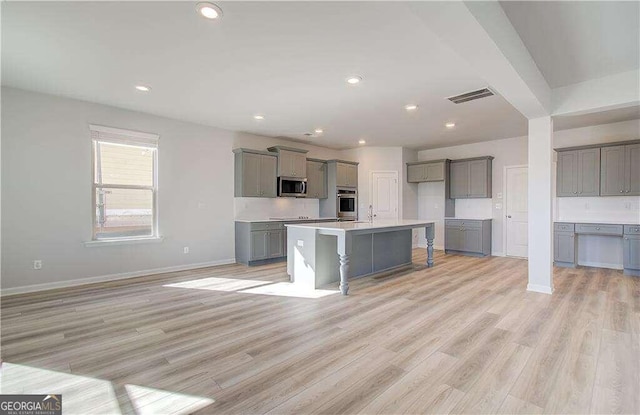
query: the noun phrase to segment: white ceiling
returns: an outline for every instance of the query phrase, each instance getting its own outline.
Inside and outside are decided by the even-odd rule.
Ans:
[[[636,1],[501,1],[501,5],[550,87],[554,88],[640,68],[640,2]]]
[[[86,100],[224,128],[270,136],[281,136],[335,148],[355,147],[359,139],[367,139],[367,145],[399,145],[422,149],[526,135],[526,119],[499,95],[457,106],[444,98],[487,86],[465,62],[434,36],[404,3],[380,2],[219,2],[225,14],[220,21],[209,21],[196,14],[194,2],[2,2],[2,81],[5,85]],[[348,86],[344,79],[355,73],[365,78],[359,86]],[[326,133],[307,140],[303,133],[322,127]],[[152,91],[146,94],[133,90],[136,84],[151,85]],[[403,106],[414,102],[420,106],[416,113],[407,113]],[[457,124],[452,131],[443,126],[450,120]],[[266,120],[255,121],[253,114],[265,114]]]

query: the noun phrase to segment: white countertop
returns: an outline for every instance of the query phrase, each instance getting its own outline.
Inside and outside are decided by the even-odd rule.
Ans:
[[[494,218],[490,217],[445,217],[445,220],[449,219],[462,220],[491,220]]]
[[[568,219],[564,220],[554,220],[555,223],[564,223],[587,224],[603,224],[626,225],[640,225],[640,218],[636,220],[604,220],[599,219],[589,220],[579,219],[581,220],[574,220]]]
[[[308,218],[297,218],[291,217],[293,218],[276,218],[254,219],[235,219],[236,222],[250,223],[257,222],[299,222],[304,221],[306,222],[310,221],[339,220],[334,217],[316,218],[312,217]]]
[[[417,227],[430,225],[435,223],[435,221],[429,220],[374,220],[373,222],[363,221],[352,221],[336,222],[288,224],[284,226],[290,227],[307,228],[327,230],[342,230],[346,231],[363,230],[370,230],[399,227]]]

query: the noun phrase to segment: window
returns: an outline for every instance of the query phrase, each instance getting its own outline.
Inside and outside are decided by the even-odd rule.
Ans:
[[[122,130],[106,127],[90,125],[93,148],[93,240],[115,240],[149,238],[157,237],[157,167],[158,135]]]

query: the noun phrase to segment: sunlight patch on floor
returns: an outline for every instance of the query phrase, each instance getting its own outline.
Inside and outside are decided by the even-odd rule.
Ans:
[[[257,294],[290,297],[305,298],[321,298],[330,295],[340,293],[336,290],[304,289],[299,287],[292,283],[282,282],[252,288],[239,291],[243,293]]]
[[[271,284],[271,281],[254,280],[211,277],[207,278],[199,279],[177,283],[167,284],[163,287],[182,288],[186,288],[219,291],[237,291],[262,285]]]
[[[130,399],[138,415],[169,414],[188,414],[203,408],[214,403],[213,399],[184,394],[134,385],[126,384],[125,388]]]
[[[64,414],[122,414],[114,391],[110,381],[22,365],[3,362],[0,371],[0,393],[5,394],[62,394],[62,406]]]

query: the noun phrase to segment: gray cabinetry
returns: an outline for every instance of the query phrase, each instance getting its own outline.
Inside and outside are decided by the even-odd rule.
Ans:
[[[437,160],[435,161],[415,162],[407,163],[407,181],[410,183],[430,182],[437,181],[445,181],[446,169],[448,166],[448,160]]]
[[[277,195],[277,159],[275,155],[266,152],[244,149],[235,149],[234,162],[235,160],[234,197],[262,197],[275,198]]]
[[[576,247],[574,231],[562,231],[556,229],[554,232],[554,264],[561,266],[575,266]]]
[[[640,275],[640,234],[625,234],[623,242],[623,259],[625,271],[627,274],[636,275]]]
[[[336,167],[336,187],[357,187],[358,183],[357,168],[357,164],[347,163],[339,161],[335,163]]]
[[[450,177],[449,190],[451,199],[472,198],[488,198],[492,197],[492,163],[493,157],[484,157],[479,158],[460,160],[453,160],[450,164]]]
[[[491,219],[481,220],[451,219],[445,219],[445,252],[450,253],[458,253],[475,256],[486,256],[491,254]]]
[[[269,152],[276,152],[278,155],[278,170],[277,175],[280,177],[285,177],[306,178],[307,174],[306,167],[307,169],[306,156],[307,151],[303,150],[280,146],[268,147]]]
[[[601,196],[635,196],[640,195],[640,144],[633,144],[631,145],[622,145],[606,147],[602,147],[601,192]]]
[[[322,199],[327,198],[327,165],[324,161],[312,159],[307,159],[307,198],[313,198]]]
[[[562,151],[558,152],[557,169],[557,196],[572,196],[576,197],[585,196],[598,196],[600,193],[600,148],[591,148],[580,150]]]
[[[249,265],[263,263],[267,260],[274,260],[286,257],[286,231],[283,222],[235,222],[235,242],[236,258],[237,262]]]

